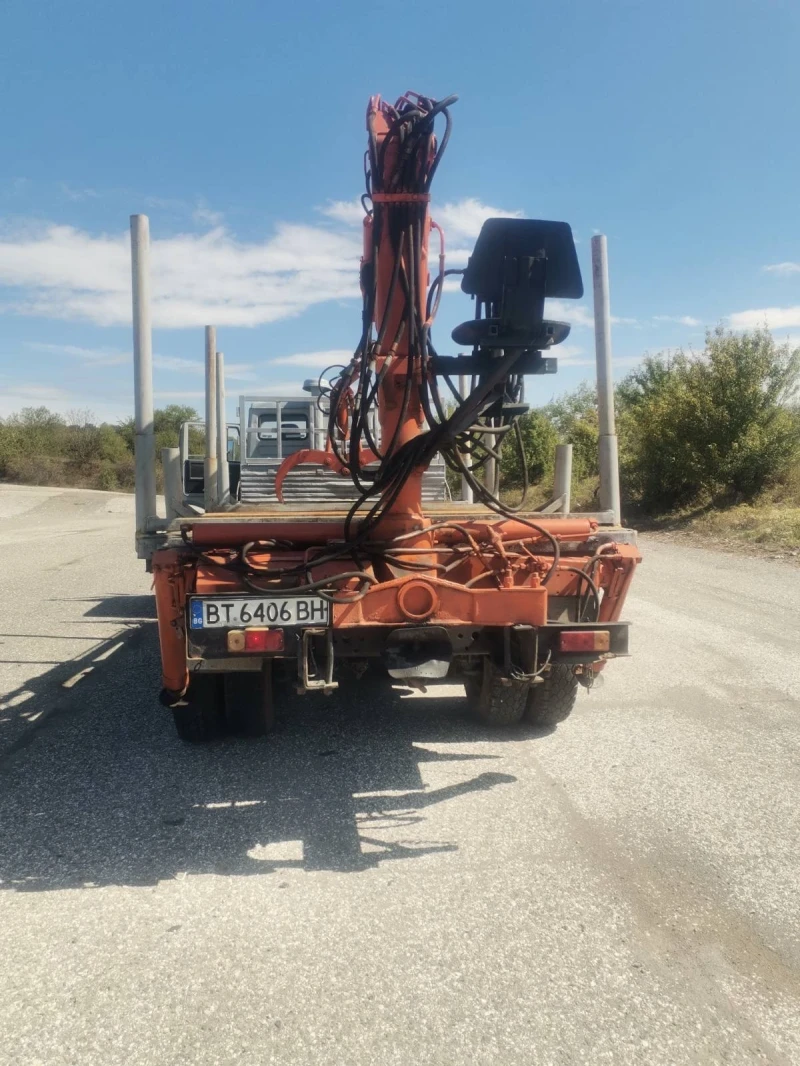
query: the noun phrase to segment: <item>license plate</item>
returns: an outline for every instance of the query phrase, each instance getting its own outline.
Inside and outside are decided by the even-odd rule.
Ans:
[[[329,624],[330,603],[320,597],[310,595],[289,597],[213,598],[191,598],[190,603],[190,626],[192,630],[216,628],[239,628],[269,626],[312,626]]]

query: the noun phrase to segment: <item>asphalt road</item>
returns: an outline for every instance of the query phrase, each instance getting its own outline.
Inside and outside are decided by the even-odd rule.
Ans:
[[[627,614],[635,624],[632,659],[611,663],[603,687],[582,696],[572,718],[552,733],[490,733],[466,721],[457,687],[422,696],[362,682],[330,698],[295,698],[287,724],[269,740],[184,747],[156,700],[158,664],[147,577],[131,551],[131,500],[110,494],[0,488],[0,545],[4,551],[0,746],[0,1062],[27,1066],[201,1063],[362,1064],[795,1064],[800,1062],[800,840],[798,750],[800,695],[800,570],[787,564],[647,540]]]

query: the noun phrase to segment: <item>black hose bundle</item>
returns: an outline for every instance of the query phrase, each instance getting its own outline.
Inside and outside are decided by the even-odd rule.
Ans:
[[[473,489],[474,499],[503,517],[514,517],[552,545],[552,563],[543,583],[547,582],[558,567],[560,552],[556,537],[532,520],[515,516],[527,491],[527,471],[518,424],[504,415],[505,402],[518,403],[522,398],[523,377],[513,371],[522,351],[510,349],[494,360],[491,369],[473,378],[470,395],[462,397],[447,374],[441,374],[452,396],[443,401],[431,362],[437,357],[430,333],[446,276],[463,272],[444,269],[444,257],[424,301],[420,298],[427,279],[416,276],[426,235],[424,230],[431,183],[448,143],[452,126],[449,108],[458,98],[454,95],[438,102],[409,92],[394,105],[381,105],[389,130],[379,143],[375,128],[375,109],[368,111],[369,144],[365,158],[366,191],[361,201],[372,220],[372,249],[362,268],[363,309],[361,338],[348,367],[330,367],[320,375],[318,406],[328,408],[328,439],[334,454],[348,471],[360,495],[345,518],[344,543],[329,545],[312,561],[261,572],[252,565],[247,552],[258,545],[245,545],[238,563],[248,587],[265,595],[300,594],[312,589],[334,602],[349,603],[361,597],[375,580],[366,569],[376,557],[392,557],[393,564],[409,570],[430,570],[431,562],[417,565],[407,559],[398,560],[395,546],[411,533],[397,537],[388,545],[369,544],[369,535],[396,500],[414,470],[424,470],[439,452],[450,468],[462,474]],[[521,455],[524,485],[523,499],[514,511],[502,503],[476,475],[492,457],[499,461],[503,437],[513,430]],[[379,389],[386,374],[399,371],[393,355],[404,340],[407,353],[398,428],[390,439],[378,441],[374,421]],[[385,235],[393,253],[393,269],[381,321],[376,323],[378,253]],[[418,386],[427,430],[398,447],[398,431],[407,415],[416,382]],[[350,556],[357,569],[314,581],[315,567]],[[478,302],[476,316],[495,316],[498,308]],[[438,145],[433,128],[439,117],[445,125]],[[372,453],[378,462],[361,463],[364,449]],[[360,578],[358,589],[342,588],[342,583]],[[402,296],[402,314],[396,315],[398,289]],[[329,385],[330,371],[340,371]]]
[[[444,255],[425,301],[425,319],[421,313],[420,287],[426,279],[415,277],[424,238],[423,230],[430,187],[450,137],[452,122],[449,109],[458,97],[451,96],[439,102],[409,92],[393,106],[381,105],[389,130],[379,143],[375,128],[375,110],[368,112],[369,143],[365,159],[366,191],[361,200],[372,219],[372,253],[362,269],[363,308],[361,337],[352,361],[325,392],[329,405],[328,435],[335,454],[348,470],[360,496],[346,518],[345,535],[349,541],[363,542],[392,505],[414,469],[425,469],[439,452],[449,467],[466,478],[476,500],[504,517],[514,513],[477,476],[492,457],[499,461],[501,444],[507,432],[513,432],[520,453],[523,476],[523,498],[515,511],[524,506],[528,479],[521,437],[515,421],[503,418],[504,403],[522,400],[523,378],[513,372],[521,351],[503,353],[490,372],[473,379],[470,395],[462,397],[447,374],[441,374],[451,394],[443,401],[431,363],[436,356],[430,332],[446,276],[462,272],[444,270]],[[390,440],[376,441],[373,414],[384,375],[397,369],[392,356],[403,339],[408,349],[398,429],[406,417],[415,380],[420,383],[420,401],[428,429],[412,440],[397,448],[397,431]],[[394,257],[394,266],[381,323],[376,323],[377,279],[375,268],[385,228]],[[399,286],[403,309],[391,337],[389,332]],[[361,456],[365,448],[377,457],[377,466],[362,465]],[[445,129],[437,146],[433,127],[440,116]],[[494,314],[497,309],[477,303],[477,317]],[[339,427],[344,409],[349,427],[347,439]],[[352,523],[361,511],[357,534]],[[384,357],[380,371],[375,363],[378,356]],[[399,197],[389,203],[384,199],[387,194]]]

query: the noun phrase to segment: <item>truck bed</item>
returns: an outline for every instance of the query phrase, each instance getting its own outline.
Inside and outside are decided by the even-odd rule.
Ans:
[[[341,524],[349,511],[349,505],[344,501],[310,504],[267,501],[259,504],[235,504],[225,510],[175,519],[167,526],[167,547],[179,547],[182,542],[182,530],[189,528],[208,531],[208,526],[221,530],[232,527],[253,526],[253,540],[266,535],[261,527],[291,527],[294,535],[299,526],[305,527],[303,540],[307,542],[341,534]],[[598,534],[605,540],[615,540],[621,543],[635,543],[636,535],[634,531],[615,524],[612,512],[575,513],[569,514],[524,511],[513,517],[551,523],[576,519],[594,519],[598,524]],[[503,517],[483,505],[454,500],[426,501],[424,507],[425,515],[433,524],[445,521],[500,521]],[[310,530],[315,530],[316,536],[309,537]]]

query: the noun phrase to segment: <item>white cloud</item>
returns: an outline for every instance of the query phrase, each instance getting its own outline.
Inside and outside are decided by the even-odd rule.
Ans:
[[[596,356],[578,345],[573,345],[565,343],[552,348],[547,354],[559,358],[559,368],[568,367],[596,367]],[[613,357],[613,364],[614,368],[633,366],[641,361],[641,355],[633,356]]]
[[[298,353],[274,358],[269,361],[273,364],[282,365],[292,365],[311,368],[325,369],[327,367],[335,365],[347,365],[353,357],[353,351],[349,349],[330,350],[304,353]]]
[[[195,218],[213,225],[206,233],[188,233],[166,238],[154,237],[151,250],[153,318],[157,328],[192,328],[212,322],[219,326],[256,326],[296,316],[319,303],[358,298],[361,240],[355,224],[362,216],[359,201],[335,201],[320,210],[340,226],[278,223],[272,235],[260,241],[240,241],[218,221],[218,216],[200,200],[195,209]],[[88,321],[103,327],[130,324],[130,253],[128,232],[95,235],[71,226],[55,224],[34,224],[0,231],[0,285],[7,288],[4,310],[37,317]],[[520,212],[503,210],[471,197],[432,208],[432,213],[447,233],[449,266],[465,263],[483,222],[489,217],[519,217]],[[585,307],[564,305],[564,314],[554,314],[578,326],[592,326],[592,316]],[[621,325],[633,320],[617,319]],[[456,280],[447,289],[459,287]]]
[[[131,360],[131,352],[121,352],[105,348],[89,348],[72,345],[67,345],[37,342],[27,342],[26,346],[36,351],[54,355],[65,355],[79,359],[81,362],[95,366],[107,366],[124,365]]]
[[[560,366],[583,366],[594,365],[594,358],[588,358],[583,347],[567,343],[562,343],[547,351],[546,355],[558,358]]]
[[[574,327],[583,328],[593,328],[594,321],[592,312],[584,305],[558,299],[549,299],[546,304],[545,318],[560,321],[565,321]]]
[[[75,202],[98,198],[100,194],[95,190],[91,188],[73,188],[64,182],[60,182],[59,187],[63,195],[69,200]]]
[[[762,268],[765,272],[774,273],[780,275],[790,275],[800,273],[800,263],[788,261],[779,263],[766,265]]]
[[[222,212],[213,210],[202,200],[199,199],[192,213],[192,217],[195,222],[212,226],[218,226],[222,224],[224,220],[224,216]]]
[[[201,390],[181,390],[177,391],[173,390],[163,390],[155,389],[154,393],[157,398],[164,401],[185,403],[191,400],[205,400],[205,392]]]
[[[696,327],[702,325],[701,320],[689,315],[680,316],[664,315],[656,315],[653,320],[656,322],[669,322],[676,323],[691,327]]]
[[[27,407],[44,406],[57,413],[66,415],[77,410],[90,409],[96,422],[114,422],[130,414],[133,405],[109,403],[104,400],[98,402],[82,393],[72,392],[56,386],[22,383],[9,383],[6,377],[0,384],[0,417],[6,417]]]
[[[163,328],[183,328],[214,322],[219,326],[253,326],[294,316],[316,303],[359,296],[358,264],[362,247],[354,236],[312,226],[280,224],[273,236],[261,242],[240,242],[221,226],[202,234],[185,234],[152,242],[151,258],[154,325]],[[130,323],[130,273],[128,233],[95,236],[69,226],[50,225],[6,234],[0,240],[0,284],[22,290],[21,296],[7,303],[5,308],[22,314],[61,319],[82,319],[104,326]]]
[[[431,216],[444,230],[446,242],[447,262],[450,267],[465,266],[484,221],[494,217],[515,218],[522,217],[522,211],[511,211],[485,204],[476,198],[470,197],[458,201],[431,205]],[[347,225],[361,225],[365,213],[359,197],[349,201],[334,201],[319,209],[325,216]],[[431,234],[434,254],[438,254],[438,238],[435,232]]]
[[[50,354],[71,356],[90,366],[111,366],[129,364],[132,360],[132,352],[120,352],[104,348],[94,348],[38,342],[27,342],[27,346],[33,350]],[[200,375],[205,373],[204,360],[154,354],[152,363],[156,369]],[[255,377],[252,364],[226,362],[225,369],[226,378],[242,380],[251,380]]]
[[[32,384],[15,384],[11,386],[17,396],[21,397],[29,404],[36,403],[40,404],[50,400],[55,401],[69,399],[72,395],[67,391],[55,386],[49,385]]]
[[[452,255],[468,255],[470,251],[458,250],[459,243],[466,240],[473,244],[486,220],[493,217],[516,218],[522,217],[522,211],[510,211],[485,204],[473,196],[454,202],[449,202],[439,205],[431,204],[431,216],[444,230],[448,245],[455,245],[455,250],[448,253],[448,259]],[[319,210],[327,217],[347,225],[361,224],[366,213],[358,196],[352,200],[330,202]]]
[[[190,359],[182,357],[153,355],[153,364],[155,368],[167,371],[200,375],[205,375],[205,362],[201,359]],[[225,362],[225,379],[253,380],[255,376],[252,364],[242,363],[231,363]]]
[[[354,199],[347,201],[331,201],[323,207],[319,208],[320,212],[329,218],[347,225],[360,225],[365,217],[366,213],[359,196]]]
[[[466,198],[456,202],[449,202],[442,205],[431,205],[431,216],[442,228],[445,234],[447,267],[465,266],[484,222],[492,217],[517,218],[522,217],[522,211],[509,211],[486,204],[475,198]],[[432,244],[434,253],[438,253],[437,235],[432,232]]]
[[[449,202],[442,205],[432,205],[431,215],[444,229],[448,244],[452,243],[457,246],[459,241],[464,240],[474,241],[479,234],[483,224],[487,219],[495,217],[514,218],[522,217],[522,211],[509,211],[485,204],[475,198],[468,198],[455,202]]]
[[[800,327],[800,305],[786,308],[774,307],[748,310],[735,313],[729,316],[730,326],[734,329],[751,329],[766,326],[772,330],[784,327]]]

